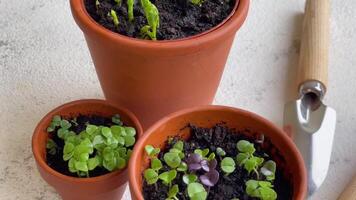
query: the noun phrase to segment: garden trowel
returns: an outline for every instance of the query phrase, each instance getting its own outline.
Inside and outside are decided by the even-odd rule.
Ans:
[[[300,57],[298,72],[298,99],[285,105],[284,120],[284,127],[294,140],[304,159],[308,175],[308,191],[310,197],[320,186],[326,177],[329,165],[336,122],[336,111],[325,105],[322,101],[327,89],[328,63],[329,33],[329,0],[307,0],[304,18]]]

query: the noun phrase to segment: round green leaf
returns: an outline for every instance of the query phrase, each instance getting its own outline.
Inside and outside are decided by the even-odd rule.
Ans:
[[[184,183],[188,185],[191,183],[197,182],[196,181],[198,177],[194,174],[187,174],[183,175],[183,179],[182,177]]]
[[[95,158],[90,158],[87,162],[88,169],[90,170],[94,170],[100,163],[97,157],[93,157]]]
[[[66,143],[65,143],[63,151],[63,154],[67,154],[73,152],[75,147],[72,143],[68,142]]]
[[[71,127],[71,123],[69,121],[65,120],[61,120],[60,123],[61,128],[65,129],[69,129]]]
[[[199,183],[190,183],[188,186],[188,196],[189,196],[191,200],[205,200],[207,197],[207,193],[203,185]]]
[[[256,151],[255,150],[254,145],[248,141],[244,140],[240,140],[237,144],[237,147],[240,152],[252,154]]]
[[[155,170],[148,168],[150,169],[146,169],[144,172],[144,177],[147,183],[148,184],[150,185],[156,183],[158,179],[158,174]]]
[[[236,157],[237,162],[241,167],[244,163],[245,165],[245,163],[248,159],[249,158],[249,154],[245,153],[239,153]]]
[[[126,160],[124,158],[118,157],[117,160],[117,167],[118,169],[122,169],[126,167]]]
[[[179,189],[179,188],[177,184],[173,185],[169,190],[168,194],[168,198],[172,198],[176,197],[177,193],[178,195]]]
[[[102,135],[107,138],[111,138],[112,137],[112,133],[110,128],[106,127],[104,127],[100,130],[102,131]]]
[[[187,171],[188,167],[186,163],[185,162],[181,162],[177,169],[177,171],[179,171],[183,172]]]
[[[177,175],[177,171],[175,170],[169,170],[171,171],[164,172],[160,174],[158,178],[162,180],[164,184],[168,184],[167,185],[171,183],[176,177]]]
[[[71,158],[68,163],[68,167],[69,171],[73,173],[77,172],[77,169],[75,167],[75,159]]]
[[[73,157],[74,153],[74,151],[71,152],[66,154],[65,155],[64,153],[62,157],[64,161],[67,161]]]
[[[93,140],[92,145],[95,147],[97,145],[103,144],[104,143],[104,139],[102,135],[96,135]]]
[[[86,130],[86,132],[90,135],[94,134],[98,128],[97,126],[93,125],[89,125],[91,124],[87,125]]]
[[[79,161],[75,161],[74,164],[75,168],[80,171],[87,172],[88,170],[87,162],[85,161],[86,162]]]
[[[129,136],[134,137],[136,134],[136,130],[132,127],[125,127],[125,132],[127,136]]]
[[[125,146],[128,147],[133,146],[135,144],[136,140],[134,136],[128,136],[128,135],[124,137],[125,141]]]
[[[228,173],[232,173],[235,169],[235,164],[234,160],[230,157],[225,157],[221,162],[221,168],[224,172],[230,174]]]
[[[169,152],[164,154],[164,160],[168,166],[172,168],[176,168],[180,165],[181,161],[181,159],[178,153],[173,153]]]
[[[178,141],[174,144],[173,148],[179,150],[179,151],[183,151],[184,145],[183,141]]]
[[[87,153],[84,153],[80,154],[80,155],[78,160],[82,162],[84,162],[88,161],[89,157],[89,154]]]
[[[162,163],[159,159],[155,158],[151,160],[151,168],[157,171],[161,169],[162,167]]]
[[[118,144],[118,145],[123,146],[125,145],[125,138],[123,137],[119,137],[117,138]]]
[[[104,168],[105,168],[110,171],[113,171],[117,166],[116,159],[114,158],[110,160],[105,160],[104,158],[103,163]]]
[[[113,126],[111,126],[111,131],[114,137],[117,138],[121,136],[125,136],[126,135],[125,130],[125,128],[121,126],[115,125]]]

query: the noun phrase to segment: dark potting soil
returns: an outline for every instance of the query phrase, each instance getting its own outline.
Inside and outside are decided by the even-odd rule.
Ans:
[[[245,136],[249,130],[239,131],[230,129],[222,124],[218,124],[211,128],[202,128],[190,125],[186,128],[190,128],[191,136],[188,140],[184,141],[184,152],[186,157],[196,149],[202,149],[209,148],[211,152],[215,151],[218,146],[225,150],[226,156],[235,157],[238,153],[236,147],[236,143],[241,140],[247,140],[254,144],[256,151],[254,154],[265,159],[271,159],[268,155],[274,155],[272,159],[278,163],[277,167],[275,179],[273,182],[274,188],[278,196],[277,200],[288,200],[292,199],[293,189],[292,191],[291,183],[286,179],[282,169],[279,165],[279,161],[283,162],[283,158],[275,158],[275,156],[279,157],[278,153],[270,149],[272,145],[268,140],[264,140],[263,144],[259,143],[256,139]],[[242,200],[257,200],[257,198],[249,197],[245,192],[245,182],[251,179],[257,180],[257,177],[255,173],[248,174],[244,168],[237,165],[235,171],[227,176],[221,175],[225,173],[220,169],[220,165],[218,164],[216,168],[220,175],[218,183],[209,189],[207,200],[229,200],[235,198]],[[145,200],[166,200],[169,188],[160,181],[152,185],[148,185],[144,180],[143,187],[143,195]],[[187,185],[182,180],[183,173],[177,173],[177,176],[172,183],[171,185],[178,184],[180,193],[176,196],[181,200],[190,200],[183,192],[186,191]],[[165,163],[163,157],[165,151],[161,151],[158,157],[162,162],[163,166],[162,171],[168,171],[171,169]],[[171,144],[166,143],[166,148],[167,150],[173,147],[174,140],[179,140],[179,138],[175,138]],[[219,164],[221,162],[221,158],[217,155],[216,158]],[[256,138],[260,134],[255,134]]]
[[[59,128],[58,126],[53,132],[48,133],[50,138],[57,144],[57,150],[54,155],[50,154],[47,148],[46,158],[47,164],[52,168],[58,172],[62,174],[74,177],[78,177],[77,173],[71,173],[68,168],[68,161],[64,161],[62,157],[63,157],[63,153],[64,143],[63,139],[59,138],[56,133]],[[95,115],[89,116],[80,115],[76,118],[72,118],[66,119],[73,125],[68,130],[73,131],[77,134],[81,132],[86,129],[86,124],[88,123],[94,125],[112,126],[113,124],[111,118],[104,117]],[[102,167],[96,167],[94,170],[90,171],[90,177],[100,176],[111,172]],[[72,120],[75,120],[77,124],[73,123]],[[95,157],[95,151],[94,154],[90,156]]]
[[[150,0],[157,8],[159,12],[160,21],[160,25],[157,31],[157,40],[169,40],[187,37],[201,33],[214,27],[223,21],[232,11],[236,0],[205,0],[201,6],[192,4],[189,0]],[[106,28],[114,32],[131,37],[140,38],[140,29],[147,24],[143,9],[142,10],[140,0],[135,0],[134,11],[134,20],[132,23],[128,21],[127,8],[126,0],[121,0],[121,5],[119,5],[113,0],[99,0],[100,6],[97,8],[95,4],[96,0],[85,0],[85,5],[88,12],[93,19]],[[118,27],[115,27],[111,18],[108,14],[111,9],[115,10],[118,16],[120,23]]]

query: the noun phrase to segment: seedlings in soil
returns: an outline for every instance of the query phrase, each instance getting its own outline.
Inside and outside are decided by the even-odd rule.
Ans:
[[[140,31],[142,39],[143,38],[150,38],[151,40],[155,40],[157,39],[156,34],[157,36],[157,29],[159,26],[159,12],[156,6],[149,1],[151,0],[141,0],[141,5],[144,11],[148,25],[143,26]]]
[[[177,197],[178,191],[179,193],[179,188],[177,184],[174,185],[169,189],[168,194],[168,198],[167,196],[166,200],[179,200]]]
[[[266,162],[265,162],[263,166],[261,167],[260,172],[265,176],[268,181],[273,181],[275,178],[276,167],[276,163],[274,161],[270,160]]]
[[[259,177],[259,174],[257,170],[260,165],[264,162],[264,159],[259,157],[256,157],[252,154],[256,151],[253,144],[245,140],[241,140],[237,143],[237,147],[240,152],[236,157],[237,162],[240,166],[244,166],[244,167],[250,174],[253,170]]]
[[[110,13],[110,15],[112,19],[115,26],[116,27],[120,26],[119,25],[119,20],[115,10],[111,10]]]
[[[125,127],[116,125],[109,127],[87,124],[85,130],[77,134],[69,129],[72,125],[69,121],[55,117],[55,126],[60,126],[57,132],[58,137],[64,140],[63,155],[63,160],[68,162],[68,170],[73,173],[77,173],[80,176],[85,176],[89,177],[89,171],[93,170],[97,167],[103,167],[109,171],[112,171],[116,169],[122,169],[126,166],[132,151],[126,148],[133,146],[136,140],[135,138],[136,130],[131,127]],[[49,139],[47,143],[50,148],[49,153],[55,151],[54,147],[55,143]],[[52,122],[50,126],[54,125]]]
[[[235,169],[235,163],[234,159],[233,159],[230,157],[226,157],[221,161],[220,165],[221,169],[227,174],[225,175],[228,175],[234,171]]]
[[[52,155],[55,155],[57,151],[57,145],[52,139],[48,139],[47,141],[46,148],[48,149],[48,153]]]
[[[191,183],[196,182],[196,180],[199,178],[194,174],[184,174],[182,178],[184,183],[188,185]]]
[[[218,155],[222,157],[226,155],[226,153],[222,148],[218,147],[217,146],[216,152]]]
[[[206,199],[208,194],[203,185],[199,183],[194,182],[189,184],[187,189],[190,200],[204,200]]]
[[[277,193],[274,191],[273,186],[270,182],[266,181],[264,181],[250,180],[246,182],[246,192],[250,197],[254,197],[258,198],[262,200],[273,200],[277,199]]]
[[[158,175],[159,176],[157,172],[154,170],[150,168],[148,170],[147,168],[144,172],[144,177],[148,185],[151,185],[156,183],[158,179]]]
[[[128,16],[129,21],[132,22],[134,19],[133,9],[134,5],[134,0],[127,0],[127,4]]]
[[[216,158],[210,161],[206,160],[208,159],[203,159],[203,158],[200,154],[194,153],[189,155],[186,161],[188,165],[189,170],[192,171],[196,171],[202,169],[207,172],[211,171],[209,170],[211,169],[215,169],[215,168],[217,164]]]
[[[156,157],[159,153],[160,152],[160,148],[155,148],[151,145],[146,145],[145,148],[145,150],[148,156],[152,158]]]
[[[171,185],[171,182],[175,179],[177,175],[177,171],[175,170],[169,170],[171,171],[164,172],[157,177],[161,180],[162,180],[163,183],[167,185]]]

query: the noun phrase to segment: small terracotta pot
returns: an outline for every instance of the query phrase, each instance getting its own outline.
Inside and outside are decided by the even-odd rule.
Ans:
[[[213,100],[222,75],[227,58],[236,32],[242,25],[247,15],[250,0],[239,0],[230,16],[219,25],[212,29],[198,35],[177,40],[157,41],[151,41],[132,38],[112,32],[94,21],[87,12],[82,0],[70,0],[73,17],[83,32],[93,60],[100,83],[106,98],[114,103],[127,108],[136,114],[145,129],[154,122],[169,113],[193,106],[211,104]]]
[[[73,117],[79,114],[88,115],[95,114],[108,117],[118,113],[122,120],[126,125],[134,127],[137,131],[137,137],[142,137],[142,128],[136,117],[129,111],[111,104],[103,100],[98,100],[90,99],[88,100],[80,100],[71,102],[58,107],[47,114],[38,124],[34,132],[32,139],[32,149],[38,169],[43,179],[50,185],[54,187],[64,200],[114,200],[121,199],[126,187],[128,178],[128,169],[112,172],[101,176],[90,178],[81,178],[66,176],[56,171],[47,165],[46,160],[46,144],[48,136],[46,130],[50,123],[54,115]]]
[[[149,144],[157,147],[164,148],[164,144],[170,136],[181,136],[188,139],[190,133],[188,129],[181,129],[189,123],[199,126],[209,128],[224,121],[229,128],[235,128],[239,130],[250,129],[251,133],[255,132],[264,134],[266,140],[270,141],[272,145],[277,151],[283,159],[283,165],[284,173],[287,173],[293,188],[293,200],[305,200],[307,189],[307,178],[306,171],[303,160],[297,148],[290,138],[283,131],[267,120],[253,113],[246,111],[234,108],[222,106],[202,106],[176,112],[160,120],[147,130],[135,147],[131,158],[131,162],[129,168],[129,182],[132,199],[137,200],[143,200],[142,189],[142,172],[148,167],[149,161],[145,154],[144,147]]]

